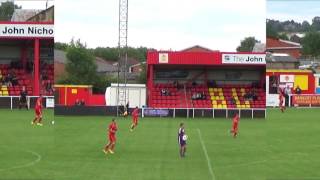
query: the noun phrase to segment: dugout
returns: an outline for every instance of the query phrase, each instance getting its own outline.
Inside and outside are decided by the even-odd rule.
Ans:
[[[178,114],[187,117],[215,117],[215,115],[221,117],[228,117],[228,110],[232,110],[240,111],[249,110],[248,117],[256,117],[254,111],[257,110],[263,110],[262,117],[265,117],[265,75],[266,65],[264,53],[241,52],[241,53],[213,51],[149,51],[147,54],[147,104],[149,109],[170,109],[174,109],[174,112],[168,114],[174,116]],[[254,98],[247,98],[247,94],[255,94]],[[148,113],[157,111],[147,111]]]
[[[55,104],[61,106],[75,106],[77,100],[82,101],[85,103],[81,106],[105,106],[105,102],[104,95],[102,94],[93,94],[92,91],[92,85],[66,85],[56,84],[55,86],[54,84],[55,90]]]
[[[310,70],[285,69],[267,69],[266,72],[266,83],[267,89],[266,87],[267,97],[267,106],[270,106],[275,107],[279,105],[278,92],[278,88],[284,88],[288,86],[292,89],[292,93],[294,94],[294,90],[298,85],[302,90],[301,94],[315,94],[316,88],[315,77],[312,71]]]

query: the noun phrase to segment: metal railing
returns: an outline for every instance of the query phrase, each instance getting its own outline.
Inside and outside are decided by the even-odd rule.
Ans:
[[[19,100],[20,96],[0,96],[0,108],[8,108],[12,110],[12,109],[20,107],[19,106]],[[44,100],[43,101],[43,107],[48,108],[53,108],[54,106],[54,96],[43,96]],[[38,96],[27,96],[27,102],[28,108],[33,107],[34,107],[36,100]]]
[[[170,117],[177,118],[175,117],[195,118],[199,117],[216,118],[229,118],[233,117],[236,113],[238,113],[240,117],[249,118],[266,118],[267,114],[266,113],[266,109],[264,108],[216,108],[218,109],[212,108],[142,108],[142,117]]]

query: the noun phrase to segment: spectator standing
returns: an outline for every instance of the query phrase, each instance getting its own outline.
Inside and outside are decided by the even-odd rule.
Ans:
[[[285,106],[288,107],[289,106],[289,102],[290,96],[292,93],[291,88],[288,86],[286,86],[285,90],[284,88],[285,102]]]
[[[80,106],[85,106],[85,100],[83,98],[80,103],[82,105]]]
[[[125,117],[128,116],[129,112],[129,100],[126,105],[125,111],[124,114]]]
[[[75,106],[80,106],[81,105],[79,99],[76,99],[75,104]]]
[[[25,86],[23,86],[22,89],[21,93],[20,91],[19,104],[19,109],[21,109],[21,107],[26,107],[27,111],[29,108],[28,109],[27,98],[27,92],[25,88]]]
[[[295,94],[301,94],[301,90],[302,91],[300,87],[298,86],[300,85],[298,85],[295,90]]]

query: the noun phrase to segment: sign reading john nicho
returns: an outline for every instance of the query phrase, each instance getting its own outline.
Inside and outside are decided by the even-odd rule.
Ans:
[[[54,25],[52,24],[0,24],[0,37],[44,37],[42,38],[54,37]]]
[[[266,54],[222,54],[222,63],[225,64],[266,64],[265,55]]]

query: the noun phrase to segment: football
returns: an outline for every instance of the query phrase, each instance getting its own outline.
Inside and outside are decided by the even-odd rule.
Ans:
[[[185,142],[188,138],[188,137],[185,133],[185,136],[184,134],[182,138]]]

